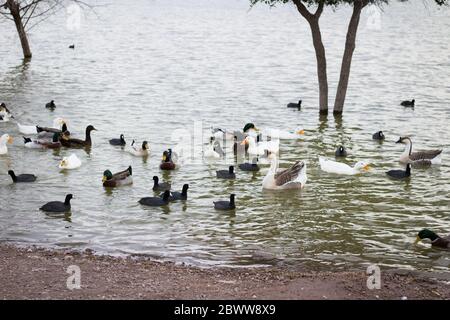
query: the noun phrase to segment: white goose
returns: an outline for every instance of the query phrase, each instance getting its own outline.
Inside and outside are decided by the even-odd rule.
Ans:
[[[271,161],[271,165],[269,170],[262,183],[264,189],[274,190],[285,189],[303,189],[305,186],[307,181],[306,168],[306,164],[302,161],[297,161],[292,167],[278,172],[278,160],[276,154],[269,154],[269,158]]]
[[[370,168],[368,163],[362,161],[358,162],[352,167],[346,164],[326,159],[323,157],[319,157],[319,163],[322,171],[330,173],[340,174],[345,175],[355,175],[360,173],[363,171],[368,171]]]
[[[289,140],[293,140],[300,139],[305,133],[304,129],[299,127],[292,132],[282,130],[274,129],[267,129],[264,131],[265,135],[274,139]]]
[[[0,155],[7,154],[8,152],[7,144],[12,144],[13,140],[13,138],[7,134],[3,134],[0,138]]]
[[[408,137],[400,137],[396,143],[406,144],[404,151],[400,157],[400,162],[405,163],[409,163],[426,165],[437,164],[441,164],[442,160],[441,153],[442,155],[442,149],[434,150],[421,151],[417,152],[412,152],[412,140]]]
[[[81,167],[81,160],[75,155],[77,154],[72,154],[68,157],[64,157],[62,161],[60,162],[59,167],[62,170],[68,170],[75,169]]]
[[[257,144],[254,137],[250,136],[247,136],[241,143],[241,145],[248,145],[247,153],[251,155],[264,155],[266,149],[261,145],[257,145]]]
[[[37,126],[27,125],[22,125],[19,123],[17,123],[18,128],[20,133],[26,135],[31,135],[38,134]],[[53,122],[52,128],[57,129],[61,129],[65,121],[63,118],[55,118]]]

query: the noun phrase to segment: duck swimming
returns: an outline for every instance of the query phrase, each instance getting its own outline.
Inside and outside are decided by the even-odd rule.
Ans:
[[[91,147],[92,145],[91,132],[97,130],[94,126],[90,125],[86,127],[85,138],[85,140],[77,139],[69,137],[71,136],[68,137],[65,135],[62,136],[61,143],[64,147],[73,148],[78,148]]]
[[[231,194],[230,196],[230,200],[228,201],[217,201],[213,202],[214,204],[214,208],[217,210],[222,210],[224,211],[229,210],[233,210],[236,208],[235,203],[235,194]]]
[[[169,202],[170,195],[170,191],[168,190],[166,190],[163,195],[163,197],[148,197],[142,198],[138,201],[141,205],[158,207],[159,206],[164,206],[168,204]]]
[[[346,150],[343,145],[339,146],[335,152],[335,157],[346,157],[348,155]]]
[[[12,144],[13,142],[13,138],[7,134],[3,134],[0,138],[0,155],[3,155],[8,153],[7,143],[8,144]]]
[[[386,172],[387,175],[392,178],[397,179],[405,179],[411,176],[411,163],[408,163],[405,171],[403,170],[391,170]]]
[[[54,132],[53,136],[52,141],[44,140],[43,139],[33,140],[31,138],[23,137],[25,147],[29,148],[38,149],[48,148],[49,149],[56,149],[61,147],[62,146],[60,140],[60,134]]]
[[[414,107],[415,105],[415,99],[414,99],[410,101],[408,100],[403,101],[399,104],[405,107]]]
[[[132,174],[132,168],[130,165],[126,170],[113,174],[112,174],[110,170],[108,170],[104,171],[102,181],[104,187],[117,187],[127,185],[129,185],[133,183]]]
[[[52,213],[63,213],[71,211],[71,204],[70,202],[73,197],[73,195],[71,194],[67,194],[64,202],[57,201],[49,202],[41,207],[40,210]]]
[[[433,247],[437,247],[441,248],[448,249],[450,248],[450,235],[442,238],[432,231],[427,229],[422,229],[417,235],[415,243],[417,244],[419,242],[424,239],[430,239],[431,241],[431,246]]]
[[[8,173],[11,177],[13,182],[16,183],[28,183],[36,181],[37,177],[35,175],[31,174],[21,174],[16,176],[15,172],[13,170],[9,170]]]
[[[408,137],[400,137],[396,143],[406,144],[403,154],[400,157],[400,162],[404,163],[415,162],[419,162],[423,165],[427,163],[431,165],[432,164],[441,164],[441,159],[442,149],[414,152],[412,152],[412,140]]]
[[[48,103],[47,103],[45,107],[48,109],[51,109],[53,111],[56,107],[55,102],[54,104],[54,100],[52,100]]]
[[[59,164],[59,168],[63,170],[69,170],[76,169],[80,167],[81,167],[81,160],[75,155],[77,154],[72,154],[68,157],[64,157],[62,161]]]
[[[126,149],[128,153],[138,157],[147,157],[149,154],[149,146],[147,141],[143,141],[143,142],[140,148],[135,145],[135,141],[133,140],[132,144]]]
[[[216,171],[216,174],[217,178],[228,179],[235,179],[236,177],[235,173],[234,172],[234,166],[229,166],[229,169],[227,170],[222,170]]]
[[[274,139],[289,140],[294,140],[302,138],[302,137],[305,133],[305,129],[298,127],[300,128],[297,128],[292,132],[276,129],[267,129],[263,132],[267,135],[266,136]]]
[[[3,114],[5,115],[0,115],[0,122],[8,122],[11,120],[9,119],[15,118],[12,115],[8,114]]]
[[[301,109],[302,100],[299,100],[298,103],[289,103],[287,104],[287,108],[295,108],[300,111]]]
[[[385,136],[383,132],[381,131],[379,131],[377,132],[372,135],[372,139],[375,140],[385,140]]]
[[[243,163],[238,165],[239,169],[243,171],[246,171],[255,172],[260,170],[260,168],[256,162],[258,161],[258,160],[254,163]]]
[[[10,118],[14,118],[11,113],[9,109],[7,107],[5,103],[1,103],[0,106],[0,116],[9,116]]]
[[[217,159],[221,158],[221,155],[216,151],[216,147],[215,147],[217,142],[214,137],[210,137],[210,141],[206,151],[204,151],[204,157],[210,159]]]
[[[302,161],[298,161],[293,164],[290,168],[278,171],[278,160],[275,154],[270,153],[269,158],[271,162],[271,166],[262,183],[264,189],[274,190],[285,189],[301,189],[305,187],[307,181],[306,168],[306,164]]]
[[[161,183],[159,183],[159,179],[158,176],[154,176],[153,178],[154,184],[152,189],[154,190],[152,191],[166,191],[171,189],[171,185],[170,184],[165,182]]]
[[[319,159],[319,163],[322,171],[330,173],[340,174],[345,175],[355,175],[360,173],[363,171],[368,171],[370,168],[369,164],[362,161],[358,162],[352,167],[348,165],[343,163],[330,160],[320,156]]]
[[[162,160],[160,165],[160,169],[163,170],[173,170],[176,168],[176,164],[174,162],[172,158],[172,149],[169,149],[165,151],[164,150]]]
[[[126,144],[126,140],[125,142],[124,136],[125,135],[121,134],[119,139],[115,138],[114,138],[110,140],[109,141],[110,144],[116,146],[125,146]]]
[[[187,192],[189,188],[189,186],[188,184],[184,184],[181,192],[177,192],[175,191],[170,193],[169,201],[183,200],[187,200]],[[164,197],[164,193],[160,195],[160,197]]]

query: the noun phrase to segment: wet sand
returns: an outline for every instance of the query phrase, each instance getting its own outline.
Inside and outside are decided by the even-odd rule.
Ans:
[[[159,262],[143,257],[132,257],[122,258],[95,255],[91,251],[77,252],[62,250],[51,250],[33,247],[24,248],[2,243],[0,247],[0,299],[7,299],[403,299],[450,299],[450,284],[427,279],[407,272],[383,271],[381,289],[369,290],[366,285],[367,277],[365,270],[360,272],[318,272],[282,267],[254,268],[214,268],[206,269],[167,262]],[[71,275],[65,272],[70,265],[78,265],[81,271],[81,289],[67,289],[67,279]]]

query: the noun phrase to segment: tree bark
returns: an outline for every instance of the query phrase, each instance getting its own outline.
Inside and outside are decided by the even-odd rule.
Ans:
[[[23,51],[24,58],[29,60],[32,56],[28,39],[23,23],[22,19],[20,15],[20,11],[19,4],[14,0],[7,0],[7,4],[15,23]]]
[[[359,0],[354,2],[353,11],[348,27],[344,52],[341,66],[340,77],[336,94],[333,115],[342,115],[348,86],[349,79],[353,53],[355,49],[356,36],[361,14],[362,9],[368,4],[368,0]]]
[[[300,0],[292,0],[296,6],[301,15],[307,20],[310,26],[312,35],[313,43],[316,55],[317,65],[317,71],[319,87],[319,111],[321,115],[328,115],[328,89],[327,70],[327,66],[325,50],[322,40],[321,32],[319,24],[319,20],[324,8],[324,2],[320,2],[316,11],[313,15]]]

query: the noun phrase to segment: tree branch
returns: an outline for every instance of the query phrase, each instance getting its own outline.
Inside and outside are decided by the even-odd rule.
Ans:
[[[296,5],[298,10],[303,17],[307,20],[309,21],[313,19],[314,17],[313,13],[312,15],[311,13],[301,1],[302,0],[292,0],[295,5]]]

